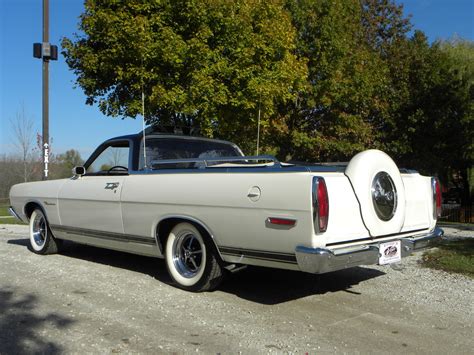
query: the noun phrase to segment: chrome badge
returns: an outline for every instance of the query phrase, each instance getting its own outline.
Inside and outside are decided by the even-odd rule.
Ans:
[[[397,207],[397,193],[396,188],[393,181],[387,172],[383,172],[377,173],[372,182],[372,187],[371,189],[373,205],[376,213],[379,218],[384,221],[389,221],[394,215],[396,211]]]

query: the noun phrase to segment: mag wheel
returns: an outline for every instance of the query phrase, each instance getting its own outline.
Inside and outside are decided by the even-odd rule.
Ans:
[[[43,212],[39,209],[35,209],[30,217],[29,230],[30,228],[30,243],[32,251],[38,254],[52,254],[58,252],[58,242],[52,234],[50,229],[46,218]]]
[[[165,254],[167,268],[171,277],[180,288],[191,291],[204,291],[216,288],[221,281],[223,276],[223,271],[218,258],[210,241],[208,241],[208,236],[202,233],[193,225],[189,223],[178,223],[171,231],[167,239]]]

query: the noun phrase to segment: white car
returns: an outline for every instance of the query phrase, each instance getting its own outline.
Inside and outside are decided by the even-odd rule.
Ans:
[[[368,150],[355,155],[348,164],[318,164],[303,166],[281,163],[271,156],[244,157],[238,147],[230,142],[185,136],[150,134],[144,139],[141,133],[108,140],[98,147],[83,167],[75,167],[73,178],[20,184],[13,186],[10,191],[11,213],[22,221],[29,222],[31,250],[39,254],[56,253],[64,240],[166,259],[167,269],[176,285],[186,290],[201,291],[216,288],[227,271],[236,271],[246,264],[316,273],[324,273],[360,265],[385,264],[399,261],[414,250],[425,248],[444,233],[435,225],[442,208],[440,186],[435,178],[423,176],[414,171],[400,170],[389,156],[379,150]]]

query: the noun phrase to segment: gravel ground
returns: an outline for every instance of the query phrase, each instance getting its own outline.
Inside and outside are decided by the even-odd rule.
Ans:
[[[187,293],[171,286],[163,261],[69,243],[59,255],[39,256],[28,251],[27,226],[0,225],[0,354],[35,352],[62,353],[122,353],[191,352],[218,353],[384,353],[469,354],[474,347],[473,333],[474,313],[474,280],[467,277],[425,268],[418,264],[421,254],[416,254],[391,267],[385,266],[360,267],[319,276],[296,272],[259,268],[249,268],[230,277],[218,291],[198,294]],[[447,238],[474,237],[474,231],[445,228]]]

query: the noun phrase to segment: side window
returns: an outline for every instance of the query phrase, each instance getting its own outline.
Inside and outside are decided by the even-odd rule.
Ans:
[[[115,168],[111,171],[118,173],[123,173],[127,171],[129,167],[129,147],[127,142],[109,146],[98,155],[87,168],[87,173],[95,174],[106,173],[110,172],[111,168]]]
[[[176,138],[163,138],[155,139],[151,138],[146,140],[146,150],[147,166],[152,169],[163,168],[183,168],[196,167],[196,164],[192,163],[164,164],[156,164],[158,160],[179,159],[195,159],[216,158],[234,156],[242,156],[236,147],[228,143],[209,141],[211,140]],[[140,169],[144,169],[143,148],[143,143],[140,146],[140,161],[139,165]]]

